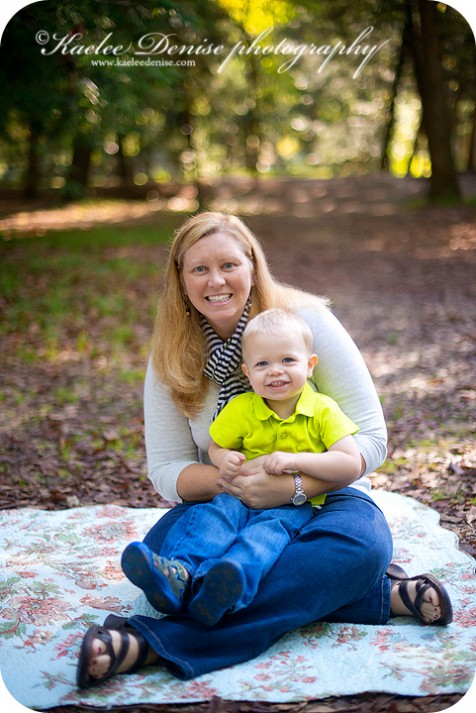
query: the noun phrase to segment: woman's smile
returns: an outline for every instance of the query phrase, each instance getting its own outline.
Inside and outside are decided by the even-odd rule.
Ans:
[[[212,295],[208,295],[205,299],[210,302],[214,304],[223,304],[227,302],[232,298],[232,294],[230,293],[225,293],[227,294]]]

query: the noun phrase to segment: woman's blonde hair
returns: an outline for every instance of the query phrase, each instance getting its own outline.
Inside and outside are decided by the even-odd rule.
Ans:
[[[176,233],[170,249],[152,339],[153,363],[155,371],[162,382],[169,387],[173,401],[183,413],[189,417],[196,416],[202,409],[209,382],[203,373],[207,357],[206,342],[200,324],[200,315],[186,297],[182,285],[180,273],[186,251],[202,238],[219,232],[227,234],[237,240],[252,263],[253,273],[252,303],[250,317],[273,307],[289,310],[306,305],[323,308],[327,304],[325,299],[305,293],[276,281],[271,274],[263,251],[257,239],[243,222],[235,216],[217,212],[202,212],[186,220]]]

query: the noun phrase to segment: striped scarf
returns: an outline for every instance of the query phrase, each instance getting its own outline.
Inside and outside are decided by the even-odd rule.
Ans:
[[[226,341],[222,341],[204,317],[200,315],[201,326],[206,338],[208,346],[208,360],[204,370],[205,376],[215,383],[220,386],[217,407],[212,420],[214,420],[227,403],[234,397],[251,389],[249,381],[240,368],[242,360],[242,335],[247,323],[251,304],[250,298],[246,304],[242,315],[233,334]]]

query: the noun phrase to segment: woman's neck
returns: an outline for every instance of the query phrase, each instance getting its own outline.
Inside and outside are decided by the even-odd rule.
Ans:
[[[224,324],[219,325],[208,320],[207,320],[213,330],[220,339],[225,342],[233,335],[236,330],[238,323],[238,321],[231,324],[223,325]]]

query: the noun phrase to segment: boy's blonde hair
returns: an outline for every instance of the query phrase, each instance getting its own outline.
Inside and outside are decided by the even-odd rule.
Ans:
[[[313,342],[313,336],[311,330],[306,322],[294,312],[277,308],[272,308],[260,313],[251,320],[247,325],[243,333],[242,342],[243,353],[245,352],[247,340],[254,335],[261,334],[272,336],[279,335],[289,335],[290,331],[296,333],[302,337],[310,355],[314,351]]]

